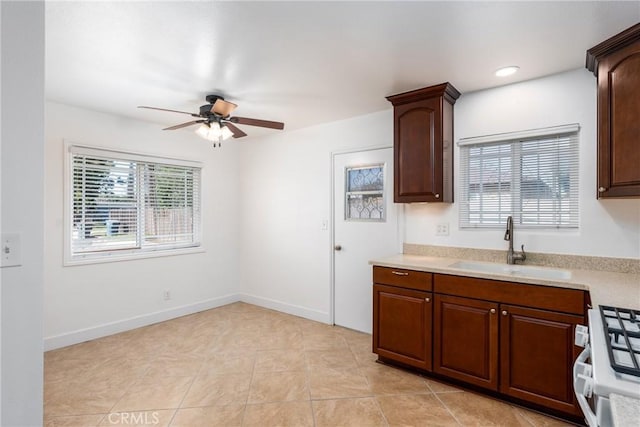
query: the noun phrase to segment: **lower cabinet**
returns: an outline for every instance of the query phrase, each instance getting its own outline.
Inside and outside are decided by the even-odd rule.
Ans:
[[[428,292],[406,289],[396,287],[373,284],[373,311],[374,315],[373,332],[373,351],[381,357],[426,370],[430,371],[432,367],[432,342],[431,338],[432,300],[432,294]]]
[[[494,390],[498,389],[498,317],[496,313],[498,307],[497,303],[452,296],[435,294],[434,339],[434,372],[462,381],[482,387]]]
[[[580,351],[574,344],[574,332],[576,324],[584,324],[589,294],[582,290],[436,274],[413,272],[405,277],[410,270],[387,271],[375,266],[373,291],[374,301],[373,351],[386,361],[395,361],[488,390],[545,408],[572,416],[581,415],[573,393],[572,366]],[[409,277],[419,281],[419,286],[409,282]]]
[[[580,316],[507,305],[500,305],[500,392],[521,399],[560,411],[579,414],[575,405],[572,376],[572,366],[579,353],[574,344],[574,334],[575,326],[584,322],[584,318]]]
[[[583,323],[583,317],[474,299],[435,294],[434,321],[434,364],[433,371],[448,377],[560,411],[571,413],[576,412],[572,381],[572,364],[578,354],[573,340],[575,325]]]

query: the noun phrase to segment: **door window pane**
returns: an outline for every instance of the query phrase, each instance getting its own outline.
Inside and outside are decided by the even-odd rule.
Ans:
[[[384,180],[384,164],[355,167],[348,167],[345,171],[346,188],[345,199],[345,219],[353,221],[385,221]]]

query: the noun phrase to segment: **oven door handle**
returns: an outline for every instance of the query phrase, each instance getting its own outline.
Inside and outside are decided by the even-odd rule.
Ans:
[[[588,427],[598,427],[597,417],[589,405],[586,397],[582,393],[578,391],[578,382],[581,380],[591,380],[583,375],[578,373],[578,364],[583,363],[591,356],[591,352],[589,344],[586,344],[585,348],[580,354],[574,363],[573,370],[574,391],[579,405],[585,417]]]

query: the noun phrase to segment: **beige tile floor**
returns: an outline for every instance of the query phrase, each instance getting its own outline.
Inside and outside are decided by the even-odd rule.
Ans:
[[[122,425],[181,426],[317,426],[560,426],[567,425],[555,419],[459,389],[398,369],[376,363],[371,350],[371,336],[338,327],[334,327],[243,303],[230,305],[54,351],[45,353],[45,426],[99,426]]]

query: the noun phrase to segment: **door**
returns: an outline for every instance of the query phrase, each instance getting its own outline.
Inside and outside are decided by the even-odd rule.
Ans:
[[[368,262],[374,258],[387,256],[400,252],[398,240],[398,222],[397,207],[393,202],[393,148],[383,148],[349,153],[337,154],[333,155],[334,257],[334,324],[352,329],[372,333],[372,268]]]
[[[430,371],[432,366],[432,343],[431,339],[432,321],[432,293],[377,284],[373,284],[374,300],[374,320],[373,349],[379,356]]]
[[[494,390],[498,390],[498,335],[499,321],[497,313],[498,303],[466,298],[436,294],[435,298],[434,329],[434,351],[433,370],[437,373],[482,387]]]

